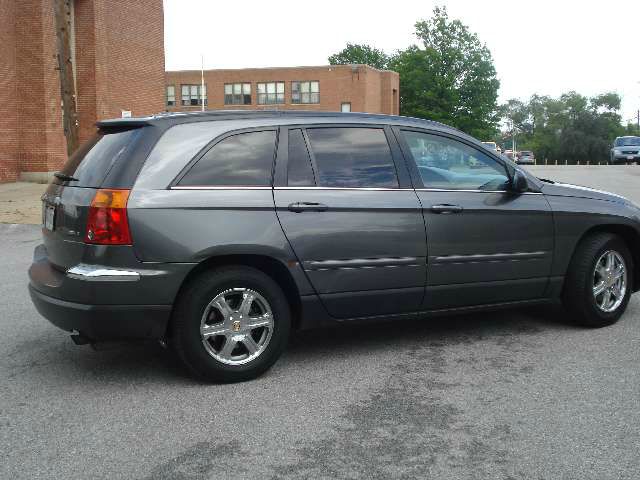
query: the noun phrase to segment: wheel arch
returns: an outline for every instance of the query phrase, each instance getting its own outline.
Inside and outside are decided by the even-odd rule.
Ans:
[[[589,236],[598,233],[607,233],[614,234],[622,238],[631,253],[633,261],[633,274],[634,284],[632,290],[635,292],[640,290],[640,232],[629,225],[621,224],[603,224],[592,227],[583,233],[583,234],[575,245],[572,255],[573,256],[582,241]]]
[[[182,282],[177,294],[176,299],[180,296],[185,287],[195,278],[203,272],[222,267],[231,266],[245,266],[255,268],[273,279],[282,289],[291,309],[292,321],[292,328],[297,329],[299,325],[302,308],[300,294],[298,287],[293,276],[285,264],[281,261],[271,256],[258,254],[225,254],[212,256],[203,260],[191,269]]]

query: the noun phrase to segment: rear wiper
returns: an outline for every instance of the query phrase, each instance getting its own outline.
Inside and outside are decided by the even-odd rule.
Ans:
[[[57,178],[64,181],[78,181],[78,179],[72,176],[64,174],[65,173],[59,172],[53,172],[55,173],[53,175]]]

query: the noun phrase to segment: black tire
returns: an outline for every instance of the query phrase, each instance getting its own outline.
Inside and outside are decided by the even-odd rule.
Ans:
[[[189,281],[182,291],[177,301],[172,317],[172,335],[171,342],[181,360],[192,373],[203,380],[215,382],[237,382],[252,379],[262,374],[274,364],[286,347],[291,328],[291,314],[289,304],[282,290],[273,279],[257,269],[243,266],[230,266],[204,272]],[[268,303],[273,314],[273,329],[269,342],[258,357],[242,365],[230,365],[223,363],[212,356],[204,346],[200,331],[201,320],[206,307],[219,293],[232,288],[249,288],[260,294]]]
[[[596,233],[584,238],[577,247],[571,260],[565,280],[562,299],[564,307],[570,314],[575,322],[584,326],[596,328],[612,325],[619,319],[626,309],[631,293],[633,282],[633,259],[625,242],[619,237],[613,234],[605,233]],[[597,262],[603,254],[609,250],[613,250],[621,255],[626,265],[627,275],[626,291],[620,304],[613,312],[605,312],[598,307],[593,293],[594,281],[593,273]]]

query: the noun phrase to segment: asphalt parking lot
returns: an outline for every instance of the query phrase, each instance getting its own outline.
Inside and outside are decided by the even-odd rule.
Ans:
[[[15,479],[302,479],[306,478],[341,479],[439,478],[464,479],[638,479],[640,463],[640,293],[634,296],[624,317],[613,327],[593,331],[570,325],[559,308],[517,310],[358,327],[351,326],[296,335],[284,357],[264,376],[252,382],[229,385],[204,385],[189,378],[171,354],[157,345],[121,346],[100,352],[73,345],[65,333],[51,326],[35,312],[28,297],[26,271],[40,237],[39,226],[0,224],[0,478]],[[533,167],[538,175],[614,191],[640,202],[640,167]]]

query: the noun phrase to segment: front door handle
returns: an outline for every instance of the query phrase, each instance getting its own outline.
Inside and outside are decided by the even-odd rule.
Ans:
[[[310,202],[296,202],[288,205],[288,210],[298,213],[306,211],[310,211],[323,212],[328,210],[328,206],[320,203]]]
[[[434,205],[429,208],[433,213],[442,214],[459,213],[463,211],[463,207],[458,205],[446,204],[441,204],[437,205]]]

